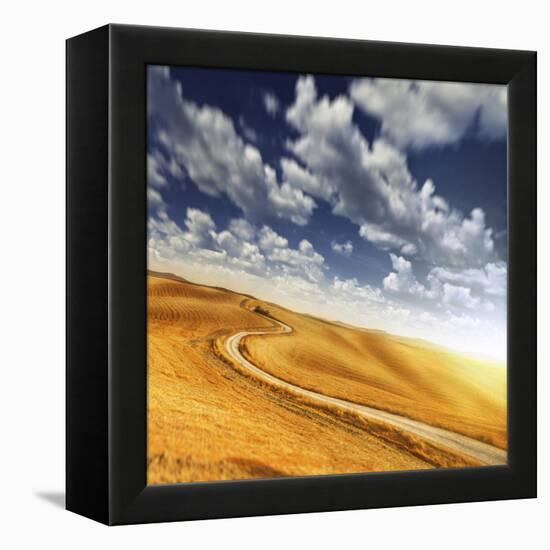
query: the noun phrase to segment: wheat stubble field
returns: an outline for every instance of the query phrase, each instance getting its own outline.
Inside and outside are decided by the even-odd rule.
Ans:
[[[148,279],[148,484],[416,469],[481,465],[476,459],[380,421],[370,420],[337,406],[330,406],[273,385],[247,371],[224,350],[228,339],[241,331],[264,332],[243,338],[238,352],[264,372],[301,388],[396,414],[462,434],[501,449],[506,449],[506,369],[457,355],[422,342],[333,323],[299,313],[228,290],[195,284],[167,274],[150,273]],[[274,319],[292,328],[292,333],[281,334]]]

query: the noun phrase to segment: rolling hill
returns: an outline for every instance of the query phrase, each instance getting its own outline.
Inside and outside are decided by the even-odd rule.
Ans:
[[[150,273],[148,279],[148,480],[149,484],[287,476],[313,475],[479,465],[475,459],[379,421],[368,420],[341,408],[324,406],[288,392],[246,372],[222,351],[224,342],[238,331],[273,331],[275,318],[293,328],[292,334],[268,334],[245,337],[240,350],[245,357],[267,373],[313,391],[384,410],[460,433],[505,449],[506,443],[505,369],[460,356],[421,342],[317,319],[225,289],[199,285],[169,274]]]

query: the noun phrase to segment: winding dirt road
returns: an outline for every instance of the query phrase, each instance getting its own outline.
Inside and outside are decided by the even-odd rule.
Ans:
[[[251,336],[292,333],[291,327],[279,321],[256,312],[258,314],[279,326],[282,330],[246,331],[241,331],[227,338],[224,344],[225,352],[238,364],[259,378],[292,393],[307,397],[322,404],[329,404],[361,415],[366,418],[384,422],[434,443],[475,458],[484,465],[503,465],[507,463],[507,451],[454,432],[426,424],[409,418],[345,400],[329,396],[309,390],[288,382],[264,371],[243,356],[240,351],[240,345],[244,337]]]

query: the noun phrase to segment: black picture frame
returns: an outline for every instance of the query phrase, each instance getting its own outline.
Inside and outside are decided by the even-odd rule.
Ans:
[[[432,504],[536,497],[536,52],[327,39],[115,25],[109,25],[67,40],[67,376],[66,509],[107,524],[120,524]],[[508,466],[414,471],[146,486],[146,66],[150,64],[301,72],[508,84],[509,119],[508,142]]]

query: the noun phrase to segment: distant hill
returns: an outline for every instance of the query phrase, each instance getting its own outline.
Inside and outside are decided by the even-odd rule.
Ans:
[[[151,276],[168,279],[186,283],[190,283],[190,281],[189,281],[184,278],[168,272],[160,272],[152,270],[148,270],[148,275]]]

